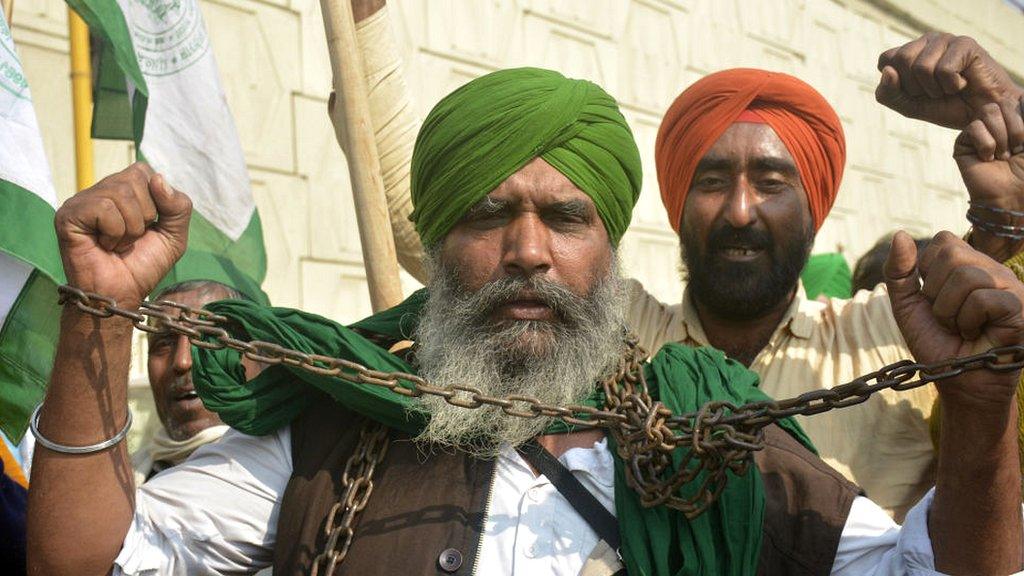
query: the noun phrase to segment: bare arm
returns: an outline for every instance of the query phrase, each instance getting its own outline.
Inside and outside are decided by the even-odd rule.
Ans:
[[[979,369],[937,384],[943,407],[938,476],[928,524],[937,571],[950,574],[1004,574],[1020,571],[1024,559],[1020,477],[1016,435],[1017,414],[1015,392],[1020,371],[1001,373]],[[918,260],[913,240],[903,232],[895,236],[885,272],[894,314],[912,353],[922,363],[987,351],[990,347],[1024,344],[1024,287],[1009,270],[948,232],[938,234]]]
[[[115,298],[121,307],[136,307],[185,250],[191,205],[188,197],[175,192],[146,166],[138,163],[68,200],[56,215],[55,224],[69,284]],[[33,574],[107,574],[120,550],[134,511],[134,485],[124,442],[89,455],[67,455],[38,446],[34,457],[27,519],[29,572]],[[69,446],[91,445],[114,436],[124,426],[127,416],[126,401],[132,327],[128,321],[114,318],[99,320],[69,307],[62,314],[60,338],[50,384],[40,418],[40,433],[49,440]]]

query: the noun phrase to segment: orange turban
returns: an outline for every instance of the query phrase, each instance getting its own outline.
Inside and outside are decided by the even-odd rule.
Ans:
[[[787,74],[741,68],[722,71],[706,76],[689,87],[676,99],[663,118],[655,144],[655,159],[662,200],[674,231],[679,232],[685,199],[697,164],[725,131],[747,109],[754,110],[777,134],[795,160],[809,203],[816,229],[820,227],[835,199],[841,180],[845,159],[845,142],[841,123],[836,113],[820,94],[806,83]]]

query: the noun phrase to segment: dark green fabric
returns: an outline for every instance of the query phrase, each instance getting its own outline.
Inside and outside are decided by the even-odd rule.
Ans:
[[[753,466],[745,476],[731,475],[726,489],[716,504],[692,522],[679,512],[662,507],[644,508],[625,480],[623,462],[616,456],[615,502],[623,541],[622,553],[631,576],[750,575],[757,571],[764,507],[764,491],[758,471]],[[219,414],[226,423],[248,434],[264,435],[287,425],[323,392],[346,407],[396,429],[414,434],[422,430],[427,417],[415,407],[415,401],[378,386],[353,384],[335,378],[310,374],[297,368],[277,364],[247,383],[237,353],[229,350],[212,351],[194,348],[193,381],[206,406]],[[353,328],[385,335],[392,340],[410,337],[427,293],[420,291],[397,307],[348,327],[315,315],[283,308],[266,308],[248,301],[232,300],[216,302],[206,307],[233,320],[232,333],[237,337],[271,341],[297,350],[338,356],[379,370],[411,372],[413,367],[356,332]],[[768,398],[757,389],[757,376],[718,351],[671,344],[664,347],[644,368],[652,398],[659,399],[675,413],[694,411],[709,400],[724,400],[739,404]],[[793,420],[785,420],[780,425],[812,450],[810,442]],[[603,406],[603,394],[597,392],[582,402],[592,406]],[[685,495],[700,485],[700,479],[681,490]],[[555,425],[548,432],[566,431],[565,425]],[[681,448],[674,456],[678,466],[683,456]]]
[[[416,139],[411,166],[411,194],[414,210],[410,217],[426,246],[438,242],[459,220],[467,210],[532,159],[540,156],[592,198],[613,243],[618,244],[630,221],[632,211],[641,191],[642,172],[640,157],[633,135],[614,99],[595,83],[567,78],[554,71],[534,68],[518,68],[494,72],[473,80],[446,96],[429,112]]]
[[[843,298],[850,298],[852,294],[852,274],[844,256],[838,253],[824,253],[812,255],[801,273],[801,278],[807,297],[813,299],[823,294],[828,297]]]

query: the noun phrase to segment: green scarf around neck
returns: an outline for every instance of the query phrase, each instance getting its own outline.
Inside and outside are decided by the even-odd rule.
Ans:
[[[637,494],[626,485],[624,463],[615,455],[615,507],[622,537],[622,555],[630,576],[745,576],[757,572],[761,543],[765,497],[760,475],[753,465],[743,477],[729,473],[728,484],[717,502],[696,519],[688,520],[682,513],[665,507],[644,508]],[[417,434],[429,417],[417,408],[417,401],[374,385],[355,384],[336,378],[312,374],[295,367],[276,364],[247,382],[237,351],[193,348],[195,386],[207,408],[218,413],[226,423],[249,435],[266,435],[288,425],[324,393],[347,408],[403,432]],[[206,307],[230,319],[229,331],[237,338],[270,341],[295,350],[344,358],[381,371],[413,372],[415,368],[369,339],[389,341],[412,339],[427,292],[422,289],[398,306],[347,327],[313,314],[285,308],[270,308],[239,300],[219,301]],[[716,350],[667,344],[644,367],[650,394],[677,414],[696,410],[710,400],[724,400],[737,404],[768,399],[758,388],[758,376]],[[779,425],[813,451],[810,441],[793,419],[786,419]],[[580,403],[602,407],[604,394],[597,392]],[[555,420],[548,433],[566,432],[571,429]],[[701,477],[680,490],[688,496],[700,483]],[[678,450],[674,462],[680,463],[683,449]],[[613,455],[616,449],[608,437]]]

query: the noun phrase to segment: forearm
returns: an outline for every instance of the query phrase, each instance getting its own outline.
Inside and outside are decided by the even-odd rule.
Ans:
[[[134,486],[125,443],[121,442],[110,449],[88,455],[67,455],[37,445],[32,468],[32,488],[29,493],[28,522],[29,569],[32,574],[108,574],[118,553],[132,518],[134,505]],[[67,307],[61,319],[61,333],[50,384],[40,416],[40,433],[51,441],[70,446],[90,445],[111,438],[124,427],[127,416],[126,400],[132,328],[129,322],[119,318],[97,319]]]
[[[1015,401],[1009,404],[1005,412],[995,415],[961,407],[952,402],[944,404],[941,428],[938,474],[933,504],[929,516],[928,526],[934,553],[936,570],[948,574],[1007,574],[1022,570],[1022,548],[1021,487],[1016,425],[1018,415]]]
[[[415,228],[408,218],[412,211],[410,191],[410,172],[413,148],[421,123],[414,110],[395,40],[390,28],[383,0],[358,0],[352,4],[357,23],[357,41],[361,51],[369,94],[371,121],[374,129],[398,260],[405,270],[419,281],[425,283],[428,278],[423,263],[424,252]]]

